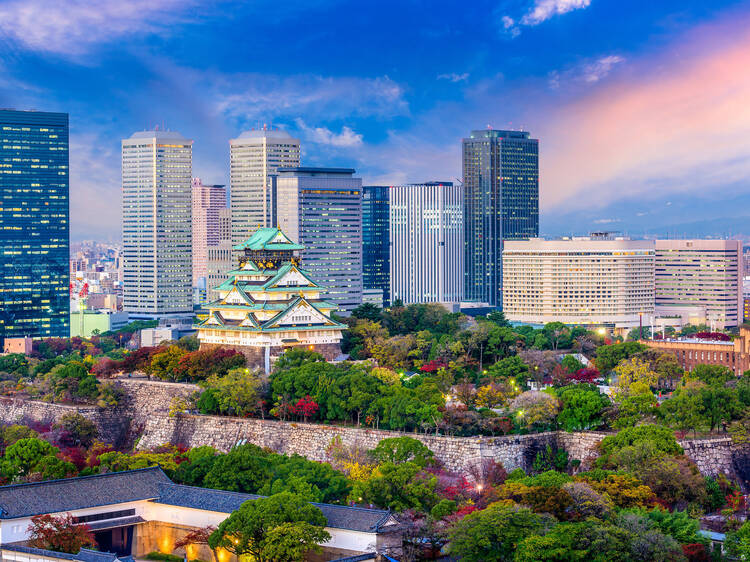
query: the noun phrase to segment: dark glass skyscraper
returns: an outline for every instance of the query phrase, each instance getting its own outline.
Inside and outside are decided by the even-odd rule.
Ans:
[[[473,130],[470,137],[463,139],[464,213],[465,245],[465,279],[464,288],[466,301],[485,302],[492,306],[502,306],[502,240],[516,240],[537,237],[539,229],[539,195],[538,140],[530,138],[529,132],[498,130]]]
[[[0,250],[2,254],[0,280],[0,339],[8,337],[69,337],[69,161],[68,114],[27,111],[0,110]]]
[[[362,214],[363,266],[363,289],[383,289],[383,301],[386,306],[390,303],[390,272],[389,205],[389,186],[363,186]]]

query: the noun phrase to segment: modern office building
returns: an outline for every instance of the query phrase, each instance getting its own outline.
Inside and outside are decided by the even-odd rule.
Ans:
[[[461,302],[463,294],[463,261],[464,253],[463,210],[463,188],[450,182],[431,182],[427,183],[389,187],[390,225],[390,288],[393,301],[400,300],[405,304],[435,302]]]
[[[530,138],[529,132],[487,129],[472,131],[470,137],[463,140],[465,271],[464,293],[466,301],[487,303],[491,306],[500,306],[502,302],[502,252],[504,240],[521,240],[537,237],[539,229],[539,173],[538,140]]]
[[[192,201],[191,179],[192,171],[192,142],[176,132],[162,131],[145,131],[136,133],[122,141],[123,250],[123,309],[130,314],[130,319],[144,319],[182,317],[192,314],[192,232],[191,223]]]
[[[69,322],[69,153],[68,114],[31,111],[0,110],[0,253],[0,338],[37,337],[69,337]]]
[[[192,248],[193,270],[193,285],[198,286],[198,280],[207,276],[207,250],[209,246],[216,246],[220,240],[220,232],[219,215],[222,209],[226,209],[226,188],[222,185],[204,185],[199,177],[192,180]]]
[[[276,226],[276,195],[275,178],[276,170],[281,167],[292,167],[300,165],[300,141],[290,136],[287,132],[276,129],[264,129],[243,132],[238,138],[230,140],[230,206],[232,213],[232,240],[235,245],[249,238],[258,228]]]
[[[503,253],[503,310],[508,321],[535,324],[544,324],[557,321],[573,325],[595,326],[599,325],[615,328],[632,328],[642,323],[647,326],[654,312],[654,242],[630,239],[592,236],[553,240],[533,239],[526,241],[506,241]]]
[[[362,209],[363,272],[363,289],[368,290],[382,290],[382,298],[379,306],[388,305],[390,301],[390,244],[389,221],[389,186],[363,186]]]
[[[293,241],[304,246],[303,256],[306,268],[314,282],[324,288],[322,296],[338,305],[340,314],[348,314],[362,303],[362,191],[361,178],[354,177],[355,170],[342,168],[287,167],[278,169],[278,225]]]
[[[232,269],[231,217],[231,213],[230,209],[221,209],[218,216],[219,222],[219,240],[218,244],[207,247],[207,257],[206,300],[209,302],[216,300],[219,296],[216,287],[224,281],[226,277],[226,272]]]
[[[670,306],[700,306],[705,308],[707,324],[714,329],[722,329],[737,326],[742,323],[743,313],[742,293],[743,289],[743,272],[742,243],[738,240],[656,240],[655,275],[655,302],[661,312]]]

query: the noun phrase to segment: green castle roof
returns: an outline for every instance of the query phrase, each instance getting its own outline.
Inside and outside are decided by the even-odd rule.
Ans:
[[[280,229],[267,227],[259,229],[247,240],[233,247],[234,250],[287,250],[291,251],[304,250],[304,246],[292,242]]]

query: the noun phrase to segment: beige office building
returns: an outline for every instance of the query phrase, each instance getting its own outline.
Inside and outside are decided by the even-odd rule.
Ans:
[[[641,319],[646,326],[654,312],[654,242],[606,237],[576,237],[554,240],[532,239],[524,241],[505,241],[503,255],[503,307],[507,320],[533,324],[544,324],[557,321],[572,325],[605,326],[612,328],[628,328],[638,326]]]
[[[281,130],[269,129],[265,128],[244,132],[237,138],[230,141],[230,206],[232,213],[232,243],[238,244],[251,237],[259,228],[276,226],[276,170],[281,167],[300,166],[300,141]]]
[[[704,307],[706,322],[712,329],[722,329],[737,326],[742,323],[742,278],[743,274],[742,243],[738,240],[655,240],[655,302],[660,314],[666,314],[670,307]]]

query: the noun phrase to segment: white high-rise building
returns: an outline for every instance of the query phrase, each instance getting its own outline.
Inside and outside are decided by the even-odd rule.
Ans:
[[[193,286],[197,287],[202,278],[204,283],[207,275],[207,257],[208,247],[218,245],[221,239],[220,232],[220,214],[226,207],[226,190],[223,185],[204,185],[200,178],[194,178],[192,184],[192,221],[193,273]]]
[[[655,253],[653,241],[601,236],[590,236],[554,240],[532,239],[525,241],[505,241],[502,258],[503,276],[503,310],[507,319],[511,321],[535,324],[554,322],[579,325],[602,325],[618,328],[629,328],[648,323],[654,314],[654,271]]]
[[[362,178],[353,177],[354,169],[336,168],[291,167],[279,169],[278,184],[278,217],[279,227],[293,241],[305,247],[302,255],[305,270],[310,272],[313,281],[325,289],[320,295],[338,306],[340,314],[348,314],[362,303]]]
[[[232,242],[238,244],[249,238],[260,228],[276,226],[276,170],[281,167],[294,167],[300,165],[300,141],[281,130],[270,130],[265,128],[242,133],[238,138],[230,140],[230,206],[232,214]]]
[[[191,225],[192,203],[191,188],[192,166],[192,141],[175,132],[161,131],[145,131],[136,133],[122,142],[123,250],[123,308],[134,319],[170,317],[183,317],[192,313],[192,238]]]
[[[390,229],[390,292],[392,300],[400,299],[404,304],[432,302],[460,302],[463,296],[464,266],[463,187],[449,182],[431,182],[427,183],[389,187]]]

